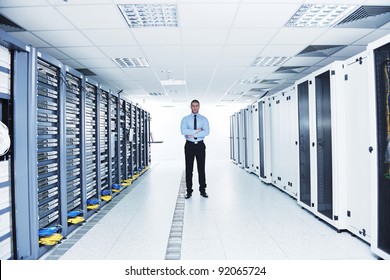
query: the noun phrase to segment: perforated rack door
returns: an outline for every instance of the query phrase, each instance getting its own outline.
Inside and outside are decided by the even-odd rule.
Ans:
[[[109,138],[108,123],[109,119],[108,108],[108,92],[104,91],[105,90],[100,90],[99,99],[100,97],[100,106],[99,110],[100,118],[100,167],[101,165],[100,172],[100,187],[101,191],[107,189],[109,185],[109,177],[108,173],[109,169],[108,165],[109,163]]]
[[[89,83],[86,83],[85,110],[85,131],[86,139],[85,137],[86,146],[85,144],[86,154],[86,200],[93,198],[98,199],[97,190],[97,162],[98,158],[97,151],[97,111],[97,87]]]
[[[126,179],[126,139],[125,135],[126,129],[126,117],[125,113],[126,107],[126,103],[123,99],[119,99],[119,152],[120,172],[119,171],[120,176],[119,181],[121,182]]]
[[[118,102],[118,97],[111,95],[110,98],[111,106],[110,119],[111,121],[110,138],[111,148],[110,146],[111,152],[111,179],[110,186],[112,186],[112,184],[118,184],[119,182],[119,176],[118,155],[119,157],[117,148],[119,143],[118,130],[119,128],[117,123],[118,115],[119,115],[117,106]]]
[[[81,204],[81,130],[80,124],[81,122],[81,116],[80,112],[81,104],[81,79],[67,72],[66,77],[66,155],[67,177],[67,211],[78,210]]]
[[[59,193],[60,189],[59,178],[60,174],[59,141],[59,122],[58,118],[59,114],[59,68],[41,59],[37,59],[37,89],[36,93],[37,99],[37,159],[38,213],[38,225],[39,229],[60,223]]]

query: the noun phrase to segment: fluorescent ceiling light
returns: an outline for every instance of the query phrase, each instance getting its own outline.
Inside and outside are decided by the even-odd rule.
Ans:
[[[170,79],[166,80],[160,80],[160,81],[163,86],[167,86],[182,85],[186,85],[186,81],[184,80],[179,80]]]
[[[156,27],[160,26],[171,27],[177,27],[177,9],[176,4],[119,4],[118,7],[126,20],[128,24],[131,28],[144,27]]]
[[[260,66],[264,67],[279,66],[281,65],[289,59],[289,57],[257,57],[253,63],[252,62],[251,66]]]
[[[151,67],[146,59],[147,58],[114,58],[112,59],[119,67],[124,68],[146,68]]]
[[[350,12],[357,6],[355,5],[348,5],[326,4],[303,4],[295,14],[290,19],[285,26],[288,27],[328,27],[333,25]]]

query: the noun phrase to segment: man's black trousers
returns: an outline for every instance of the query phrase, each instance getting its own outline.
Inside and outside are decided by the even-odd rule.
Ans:
[[[205,169],[205,153],[206,147],[203,141],[200,141],[196,144],[190,141],[186,141],[185,148],[186,175],[186,180],[187,194],[191,194],[193,192],[192,185],[194,158],[196,158],[198,172],[199,190],[201,193],[205,193],[206,186]]]

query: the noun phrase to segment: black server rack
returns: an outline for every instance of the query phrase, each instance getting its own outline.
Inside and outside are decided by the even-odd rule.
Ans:
[[[141,169],[142,153],[141,132],[142,126],[141,128],[142,121],[141,108],[137,107],[136,110],[136,152],[137,156],[136,163],[136,169],[135,171],[137,176],[139,175],[140,167]]]
[[[86,217],[87,217],[94,213],[98,207],[100,198],[98,184],[100,177],[98,171],[100,166],[99,162],[98,131],[98,116],[99,112],[98,107],[98,84],[88,80],[85,84],[85,103],[85,123],[85,135],[84,139],[85,147],[85,199],[85,204]]]
[[[299,141],[299,179],[300,185],[299,196],[299,200],[303,203],[311,207],[311,192],[310,151],[310,132],[309,109],[309,81],[305,81],[305,82],[298,84],[297,88],[298,98],[298,119]]]
[[[110,163],[109,154],[109,150],[110,146],[109,139],[110,135],[109,128],[110,117],[109,110],[109,92],[103,89],[99,89],[99,123],[98,121],[99,129],[99,138],[100,146],[99,148],[100,152],[99,157],[100,172],[99,176],[100,178],[99,187],[100,191],[99,195],[103,202],[107,201],[111,193],[110,187],[111,175],[109,171],[109,161]]]
[[[265,145],[264,122],[265,122],[264,117],[264,110],[265,102],[261,100],[259,102],[258,100],[258,105],[259,131],[259,152],[260,160],[259,158],[260,166],[260,177],[265,179],[266,178],[265,169],[265,151],[264,147]]]
[[[0,193],[2,194],[0,197],[0,219],[2,222],[0,225],[0,259],[12,259],[14,254],[13,240],[14,242],[13,233],[14,235],[13,226],[12,189],[13,187],[11,175],[11,164],[13,160],[12,156],[11,139],[10,135],[13,135],[13,120],[12,116],[13,112],[12,108],[11,87],[11,51],[0,44],[0,144]]]
[[[119,99],[119,148],[120,170],[119,174],[120,174],[119,182],[122,183],[126,178],[127,180],[127,166],[126,141],[126,101],[122,99]]]
[[[76,228],[72,225],[78,224],[84,220],[83,193],[83,189],[85,185],[85,180],[83,176],[82,169],[85,169],[85,164],[83,160],[82,148],[84,148],[84,143],[82,143],[82,129],[85,127],[81,125],[84,119],[83,113],[85,109],[84,102],[82,102],[82,75],[72,70],[68,69],[65,74],[66,92],[65,112],[66,150],[66,182],[67,204],[66,209],[68,221],[67,233]]]
[[[140,142],[139,146],[140,150],[140,165],[138,170],[140,174],[143,171],[147,164],[146,161],[146,153],[145,155],[146,147],[146,141],[145,137],[146,135],[145,131],[146,125],[146,113],[145,111],[141,109],[140,112]]]
[[[127,178],[131,178],[133,174],[132,167],[133,163],[132,142],[132,113],[132,104],[126,101],[125,106],[126,106],[125,113],[125,129],[126,133],[125,136],[125,140],[126,146],[125,144],[126,156],[126,173],[125,173]]]
[[[377,164],[378,168],[377,179],[378,184],[376,192],[377,194],[375,204],[377,208],[377,218],[376,227],[377,234],[375,242],[378,249],[388,255],[390,255],[390,147],[389,141],[390,137],[390,43],[388,43],[374,50],[376,102],[376,112],[377,142],[378,148],[377,155]],[[372,152],[372,148],[370,147],[370,153]]]
[[[132,164],[131,163],[132,168],[132,172],[131,173],[133,179],[136,174],[137,174],[137,167],[138,169],[137,160],[137,126],[138,128],[137,119],[137,107],[134,105],[132,105],[131,108],[131,132],[132,130],[131,137],[131,142]]]
[[[36,242],[40,244],[38,252],[38,257],[43,254],[57,241],[61,240],[60,233],[64,224],[64,218],[61,214],[66,200],[61,199],[64,195],[62,191],[66,174],[61,170],[65,155],[62,150],[63,140],[60,136],[65,134],[61,125],[64,119],[60,119],[61,108],[64,102],[60,94],[62,85],[64,87],[64,80],[61,76],[61,65],[49,58],[39,54],[36,63],[36,86],[35,90],[36,104],[36,118],[35,122],[36,134],[36,172],[34,185],[37,193],[35,194],[37,210],[32,212],[33,218],[33,231],[37,230],[36,233],[37,238]]]
[[[110,117],[109,115],[110,120],[109,125],[110,123],[109,129],[110,137],[109,142],[110,140],[110,146],[109,150],[110,152],[109,156],[110,162],[109,161],[110,170],[109,172],[111,176],[109,183],[109,188],[119,190],[119,178],[120,174],[119,165],[119,132],[118,134],[119,129],[118,120],[119,122],[118,97],[112,94],[111,94],[109,98],[110,106]]]
[[[332,143],[331,110],[330,78],[330,71],[327,71],[315,77],[316,107],[316,112],[317,156],[317,208],[318,212],[331,219],[333,219],[333,183],[332,160]]]

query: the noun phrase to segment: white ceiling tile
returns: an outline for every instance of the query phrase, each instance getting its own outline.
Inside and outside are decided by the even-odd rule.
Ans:
[[[74,69],[78,69],[83,68],[85,67],[77,61],[76,61],[72,59],[62,59],[61,61],[63,64],[68,66]]]
[[[232,28],[227,43],[230,44],[242,45],[249,44],[267,44],[275,34],[278,30],[279,29],[267,28]]]
[[[365,36],[358,40],[353,43],[353,45],[366,45],[386,35],[390,33],[390,31],[385,29],[377,29]]]
[[[312,42],[312,44],[317,45],[346,45],[354,43],[354,42],[359,40],[373,31],[370,29],[346,28],[332,28],[325,33],[317,39],[316,40]]]
[[[276,66],[278,67],[248,67],[242,74],[244,75],[242,76],[251,77],[249,76],[256,77],[264,76],[264,74],[268,74],[273,72],[277,70],[280,66]]]
[[[46,42],[39,38],[33,34],[29,32],[25,32],[21,31],[22,32],[10,32],[11,35],[20,40],[35,47],[49,47],[50,45]]]
[[[288,45],[268,45],[260,52],[259,56],[268,57],[274,57],[272,56],[279,57],[291,57],[296,55],[308,46],[306,45],[295,45],[292,44]]]
[[[266,45],[226,45],[223,49],[221,53],[221,56],[245,56],[256,57],[260,52]]]
[[[17,8],[1,8],[1,14],[3,15],[25,29],[32,30],[43,30],[70,29],[74,29],[74,26],[67,21],[57,10],[52,7],[19,7]],[[44,20],[41,19],[44,14]]]
[[[100,47],[101,51],[105,53],[109,58],[126,58],[124,57],[131,58],[139,58],[144,57],[144,55],[140,48],[137,46],[121,46],[115,47],[117,46],[113,46],[109,47]]]
[[[237,10],[239,4],[223,3],[180,3],[178,7],[179,25],[181,27],[190,27],[223,28],[227,28],[231,26],[233,20]]]
[[[70,0],[72,1],[67,0],[67,2],[66,2],[63,0],[48,0],[46,1],[54,5],[59,5],[64,6],[69,5],[67,6],[82,4],[110,4],[113,2],[110,0]]]
[[[193,58],[197,59],[199,57],[208,57],[217,58],[220,54],[222,49],[222,45],[216,46],[205,46],[189,45],[185,45],[187,46],[183,46],[183,56],[186,58]]]
[[[134,39],[129,29],[127,28],[125,29],[110,29],[88,30],[81,30],[85,35],[93,44],[101,46],[112,46],[131,45],[135,45],[138,43]]]
[[[110,80],[122,80],[129,79],[129,76],[120,69],[118,68],[92,68],[88,70],[90,70],[96,74],[104,77],[105,79]]]
[[[155,67],[153,68],[158,77],[158,79],[163,80],[173,79],[174,80],[184,80],[185,78],[184,66],[174,65],[168,65],[167,63],[167,65],[159,67]]]
[[[48,4],[46,0],[29,0],[27,4],[25,0],[1,0],[0,5],[0,7],[4,7],[23,6],[39,6],[46,5]]]
[[[186,44],[193,45],[221,45],[225,43],[227,39],[229,29],[225,28],[221,28],[217,29],[213,28],[182,28],[181,35],[182,33],[182,41],[185,46]]]
[[[128,27],[126,22],[116,5],[103,5],[97,4],[95,5],[70,5],[58,6],[57,9],[72,23],[79,29],[101,29],[108,28],[106,29],[117,28],[124,28]]]
[[[325,58],[323,57],[292,57],[283,64],[282,66],[310,66],[315,64],[319,62]]]
[[[185,65],[192,67],[193,66],[205,66],[209,67],[216,66],[218,59],[217,57],[207,56],[200,56],[196,57],[185,57],[184,59]]]
[[[43,53],[49,54],[51,56],[59,60],[66,59],[70,59],[70,57],[62,52],[55,48],[39,48],[37,49]]]
[[[254,59],[254,57],[244,56],[221,56],[219,60],[219,65],[224,66],[240,66],[245,67],[250,66]]]
[[[90,59],[79,58],[78,61],[86,67],[89,68],[116,68],[117,66],[115,62],[111,59],[105,58],[88,58]]]
[[[340,57],[344,57],[345,59],[355,55],[362,52],[366,49],[366,46],[348,46],[333,54],[332,56]]]
[[[156,74],[154,73],[153,69],[149,68],[123,68],[123,72],[125,72],[131,80],[135,81],[150,80],[157,80]]]
[[[299,28],[285,27],[280,30],[272,40],[269,44],[284,44],[288,45],[293,43],[295,44],[299,43],[300,44],[310,44],[316,39],[323,34],[329,29],[325,28]]]
[[[92,46],[92,44],[80,31],[74,30],[60,30],[62,31],[56,30],[58,31],[37,31],[33,32],[33,34],[55,47],[62,47],[83,46]]]
[[[147,28],[133,28],[131,31],[137,41],[141,45],[177,45],[181,43],[180,38],[180,33],[179,28],[173,27],[149,27]]]
[[[234,27],[260,27],[264,28],[269,27],[282,27],[289,20],[296,10],[298,10],[301,4],[291,4],[269,3],[247,3],[245,4],[241,4],[238,13],[234,22]]]
[[[75,59],[95,58],[106,58],[105,56],[98,48],[94,47],[66,47],[62,48],[57,48],[61,51],[66,54]]]

